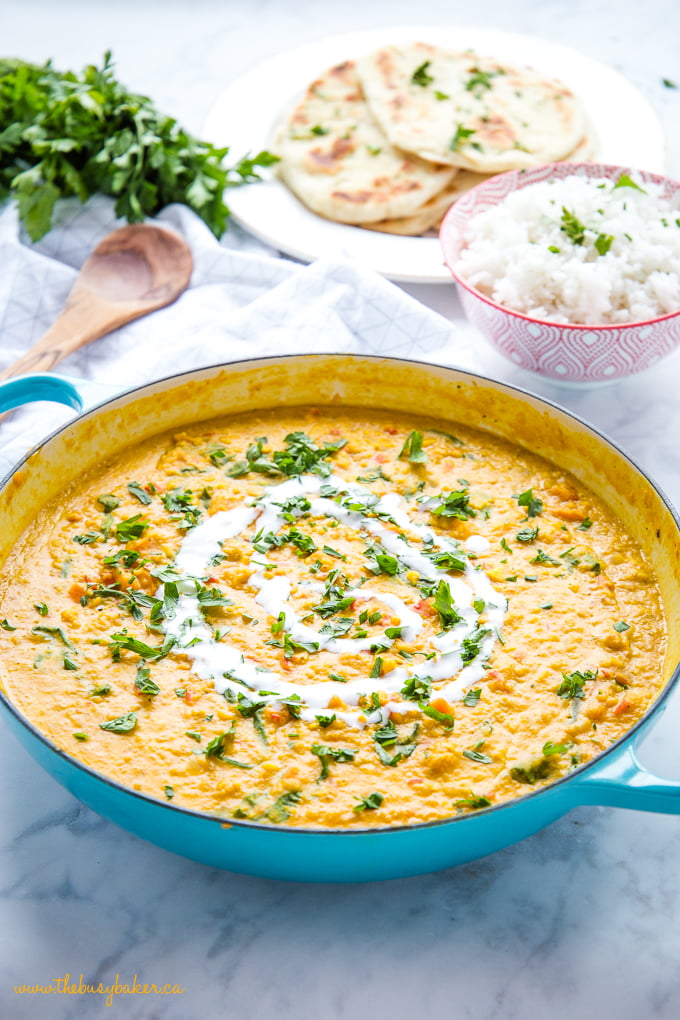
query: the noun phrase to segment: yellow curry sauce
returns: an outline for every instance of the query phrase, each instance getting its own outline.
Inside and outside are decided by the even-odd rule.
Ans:
[[[508,800],[557,779],[605,749],[642,715],[658,691],[666,638],[658,588],[638,546],[602,502],[558,468],[518,447],[465,427],[379,412],[310,408],[226,418],[149,440],[86,476],[43,510],[6,563],[0,614],[6,693],[39,730],[82,762],[137,791],[220,816],[311,827],[383,826],[431,821]]]

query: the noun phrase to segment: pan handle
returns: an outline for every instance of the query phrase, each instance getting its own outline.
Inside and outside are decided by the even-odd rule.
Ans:
[[[90,381],[45,373],[36,373],[18,377],[0,383],[0,414],[25,404],[37,401],[47,401],[60,403],[81,412],[111,397],[120,392],[120,388]]]
[[[656,776],[644,767],[638,759],[635,745],[631,742],[599,768],[586,772],[581,776],[574,776],[569,785],[574,784],[572,792],[576,803],[617,807],[680,815],[680,780],[670,780]]]

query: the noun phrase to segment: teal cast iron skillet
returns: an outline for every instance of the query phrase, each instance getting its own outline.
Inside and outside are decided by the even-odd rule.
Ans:
[[[0,384],[0,412],[34,400],[56,400],[82,413],[56,431],[12,469],[0,486],[0,562],[39,509],[82,471],[152,434],[220,414],[275,407],[334,402],[458,420],[513,440],[559,463],[606,500],[640,542],[660,580],[669,636],[669,651],[660,667],[664,680],[662,691],[646,713],[624,736],[597,757],[556,782],[499,805],[434,822],[378,829],[303,829],[213,816],[152,798],[99,774],[56,746],[29,721],[0,690],[0,704],[9,727],[32,756],[71,793],[95,811],[150,842],[208,865],[254,875],[301,881],[350,882],[395,878],[433,871],[482,857],[538,831],[578,805],[594,804],[680,814],[680,783],[655,777],[640,764],[635,749],[663,711],[679,676],[680,637],[670,625],[680,613],[680,522],[665,498],[637,466],[607,438],[564,410],[529,393],[470,373],[402,360],[341,355],[293,355],[216,366],[174,376],[101,400],[102,388],[95,386],[97,406],[87,408],[93,397],[93,384],[49,375],[33,375]]]

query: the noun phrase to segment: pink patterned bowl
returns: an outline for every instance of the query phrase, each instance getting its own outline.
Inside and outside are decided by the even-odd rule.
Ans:
[[[440,235],[445,261],[457,284],[463,307],[469,320],[505,356],[522,368],[565,383],[598,384],[610,382],[641,371],[655,364],[680,345],[680,310],[653,319],[623,324],[593,326],[555,323],[533,318],[498,304],[467,283],[456,271],[466,226],[472,217],[503,200],[509,193],[540,181],[576,174],[617,180],[624,173],[632,173],[630,168],[599,164],[557,163],[525,171],[513,171],[496,176],[472,189],[450,208],[441,226]],[[662,197],[671,200],[680,198],[680,183],[651,173],[635,171],[643,182],[652,182],[662,186]]]

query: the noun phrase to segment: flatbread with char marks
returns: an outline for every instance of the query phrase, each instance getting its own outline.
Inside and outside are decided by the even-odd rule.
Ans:
[[[357,72],[372,113],[393,145],[429,160],[486,174],[518,169],[565,159],[579,144],[588,129],[580,100],[562,83],[528,67],[518,67],[470,52],[454,53],[426,43],[418,42],[383,47],[357,61]]]
[[[292,110],[279,132],[276,145],[280,159],[278,174],[303,203],[315,212],[330,219],[350,224],[363,224],[411,216],[447,186],[457,172],[453,166],[436,165],[413,154],[394,149],[370,112],[357,76],[355,62],[347,61],[328,70],[309,86],[305,94]]]

